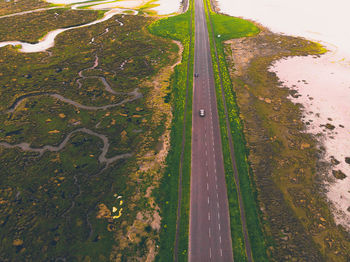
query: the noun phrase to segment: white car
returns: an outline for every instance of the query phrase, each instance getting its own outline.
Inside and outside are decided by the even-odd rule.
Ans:
[[[205,110],[204,109],[200,109],[199,112],[199,116],[204,117],[205,115]]]

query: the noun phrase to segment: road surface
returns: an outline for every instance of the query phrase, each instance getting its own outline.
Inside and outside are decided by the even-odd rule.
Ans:
[[[193,103],[192,128],[192,166],[191,179],[190,222],[189,245],[189,261],[198,261],[202,262],[207,261],[233,261],[233,257],[227,194],[223,160],[221,139],[218,115],[212,64],[208,34],[203,0],[195,0],[195,43],[194,72],[200,74],[194,78]],[[206,113],[205,117],[199,117],[199,109],[204,109]]]

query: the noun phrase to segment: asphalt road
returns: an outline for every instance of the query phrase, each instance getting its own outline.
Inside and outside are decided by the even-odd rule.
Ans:
[[[195,43],[194,72],[200,75],[194,78],[193,101],[192,130],[192,160],[190,214],[189,253],[189,261],[226,261],[233,261],[232,242],[231,237],[227,195],[223,160],[221,139],[218,116],[213,71],[205,13],[203,0],[195,0]],[[206,113],[205,117],[199,117],[199,109],[204,109]]]

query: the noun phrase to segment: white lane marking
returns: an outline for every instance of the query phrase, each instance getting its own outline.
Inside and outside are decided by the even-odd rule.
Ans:
[[[217,208],[219,208],[219,203],[217,201]]]
[[[208,178],[208,172],[207,170],[206,175]]]
[[[218,185],[216,183],[216,189],[218,189]]]
[[[210,257],[211,259],[211,247],[209,250]]]
[[[211,217],[210,216],[210,212],[208,212],[208,221],[210,221]]]
[[[220,253],[222,257],[223,255],[222,248],[220,248]]]
[[[214,169],[214,173],[216,173],[217,172],[215,167]]]
[[[207,150],[205,150],[205,154],[207,157]]]
[[[219,232],[221,230],[221,226],[219,222],[218,226],[219,228]]]
[[[217,181],[217,176],[215,174],[215,181]]]
[[[220,234],[219,238],[220,244],[222,241],[221,236]]]
[[[209,190],[209,186],[207,182],[206,187],[207,185],[207,190]]]
[[[209,239],[211,236],[211,231],[209,226]]]
[[[216,193],[217,198],[218,200],[218,193]]]
[[[218,213],[218,218],[220,221],[220,213]]]
[[[206,160],[206,167],[208,167],[208,162]]]
[[[208,205],[210,201],[209,200],[209,195],[208,198]]]

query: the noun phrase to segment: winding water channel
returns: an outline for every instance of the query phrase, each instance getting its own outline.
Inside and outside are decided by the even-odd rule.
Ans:
[[[92,78],[96,78],[100,79],[104,86],[106,91],[112,94],[127,94],[129,97],[125,99],[118,103],[101,106],[91,106],[83,105],[79,103],[68,98],[66,98],[59,94],[46,92],[41,92],[29,94],[26,94],[16,99],[14,103],[10,106],[6,113],[11,113],[15,112],[18,107],[25,99],[38,96],[50,96],[54,98],[64,102],[72,105],[78,108],[88,110],[106,110],[110,108],[116,107],[143,97],[142,92],[141,94],[136,87],[133,91],[127,93],[117,92],[114,90],[112,88],[104,77],[95,76],[91,76],[85,77],[83,71],[95,69],[99,66],[99,59],[96,53],[95,58],[93,66],[81,70],[78,74],[80,78],[76,80],[80,89],[82,85],[80,82],[81,79]],[[85,128],[79,128],[69,133],[65,138],[58,146],[46,145],[40,148],[32,148],[28,142],[24,142],[16,144],[10,144],[6,142],[0,142],[0,146],[7,148],[19,148],[24,151],[37,152],[41,156],[47,151],[53,152],[57,152],[62,150],[66,146],[73,134],[80,132],[95,136],[99,138],[103,141],[104,145],[101,151],[102,151],[98,159],[100,163],[106,163],[106,166],[120,159],[125,158],[131,157],[131,153],[120,154],[110,158],[105,158],[108,151],[110,145],[107,136],[95,132],[89,129]]]
[[[111,18],[115,15],[121,13],[121,10],[113,9],[104,14],[103,18],[94,21],[83,25],[76,26],[65,28],[57,29],[50,32],[43,37],[38,43],[34,44],[18,41],[10,41],[0,42],[0,48],[9,45],[15,46],[19,45],[22,47],[18,50],[25,53],[41,52],[45,51],[50,48],[54,46],[55,40],[56,37],[60,34],[64,32],[69,30],[81,28],[86,27],[103,22]]]

